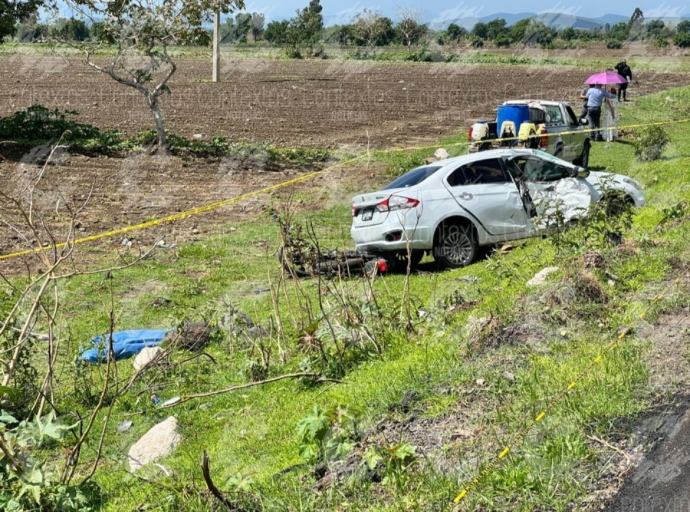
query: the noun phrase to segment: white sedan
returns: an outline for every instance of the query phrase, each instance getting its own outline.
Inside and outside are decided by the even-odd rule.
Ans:
[[[591,204],[603,200],[612,207],[621,205],[642,207],[645,203],[641,185],[636,181],[623,175],[588,171],[539,150],[517,149],[499,149],[447,159],[411,170],[379,191],[355,196],[352,202],[353,221],[351,231],[357,250],[392,257],[405,257],[410,250],[414,264],[430,251],[436,260],[446,267],[455,268],[470,264],[476,258],[480,247],[543,234],[562,227],[570,221],[586,216]]]

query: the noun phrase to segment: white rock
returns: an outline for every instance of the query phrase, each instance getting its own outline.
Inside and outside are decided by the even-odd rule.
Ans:
[[[438,160],[443,160],[449,158],[449,154],[445,149],[441,148],[440,148],[438,149],[437,149],[433,156]]]
[[[525,285],[529,287],[540,286],[545,284],[547,277],[551,274],[558,271],[560,269],[557,267],[548,267],[543,269],[539,272],[531,279]]]
[[[165,351],[159,347],[155,346],[153,347],[146,347],[134,358],[133,364],[135,371],[139,371],[161,354]]]
[[[131,447],[128,453],[129,463],[131,471],[134,472],[145,465],[169,454],[181,443],[182,439],[180,435],[177,431],[177,421],[174,416],[170,416],[165,420],[151,428],[141,439]]]
[[[199,133],[196,133],[192,135],[195,140],[199,140],[203,138],[203,135]]]

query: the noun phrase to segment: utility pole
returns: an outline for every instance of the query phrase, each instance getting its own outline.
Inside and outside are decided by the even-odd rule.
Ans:
[[[220,72],[220,11],[221,10],[217,9],[214,14],[213,35],[213,63],[212,82],[219,82],[220,80],[219,76]]]

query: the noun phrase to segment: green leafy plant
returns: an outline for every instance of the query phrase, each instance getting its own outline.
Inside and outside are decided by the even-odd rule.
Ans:
[[[37,416],[30,420],[20,421],[6,411],[1,411],[0,416],[0,490],[0,510],[25,511],[38,509],[43,510],[90,510],[95,487],[88,485],[83,488],[65,485],[56,481],[56,468],[44,460],[39,459],[40,450],[48,445],[61,442],[66,432],[72,429],[77,425],[68,426],[62,425],[56,418],[54,412],[42,417]]]
[[[382,447],[381,454],[385,467],[385,476],[383,480],[384,484],[393,484],[399,492],[406,488],[409,469],[417,463],[416,448],[408,442],[400,441],[397,443],[392,444]]]
[[[635,154],[640,161],[653,161],[659,159],[663,151],[670,141],[670,138],[664,128],[656,125],[643,128],[633,132],[632,141],[635,150]]]
[[[46,142],[62,138],[66,142],[82,139],[96,138],[100,136],[99,129],[89,124],[79,123],[69,118],[78,115],[78,111],[54,109],[49,109],[42,105],[35,104],[22,111],[16,112],[8,117],[0,118],[0,139],[8,139],[20,142]]]
[[[356,417],[349,412],[347,408],[339,407],[324,409],[315,404],[312,412],[298,421],[296,432],[300,439],[300,454],[303,458],[312,463],[335,461],[341,459],[354,448],[355,442],[359,439],[359,435]]]

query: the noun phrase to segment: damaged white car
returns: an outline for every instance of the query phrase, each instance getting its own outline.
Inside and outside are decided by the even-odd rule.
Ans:
[[[446,267],[455,268],[471,264],[477,256],[480,247],[547,233],[556,226],[560,229],[571,221],[586,216],[592,203],[605,200],[613,215],[622,207],[645,205],[641,184],[623,175],[589,171],[541,151],[525,149],[499,149],[447,159],[411,170],[379,191],[355,196],[352,202],[353,221],[351,231],[357,250],[397,258],[407,256],[409,247],[413,265],[418,263],[426,252],[431,252],[436,260]]]

